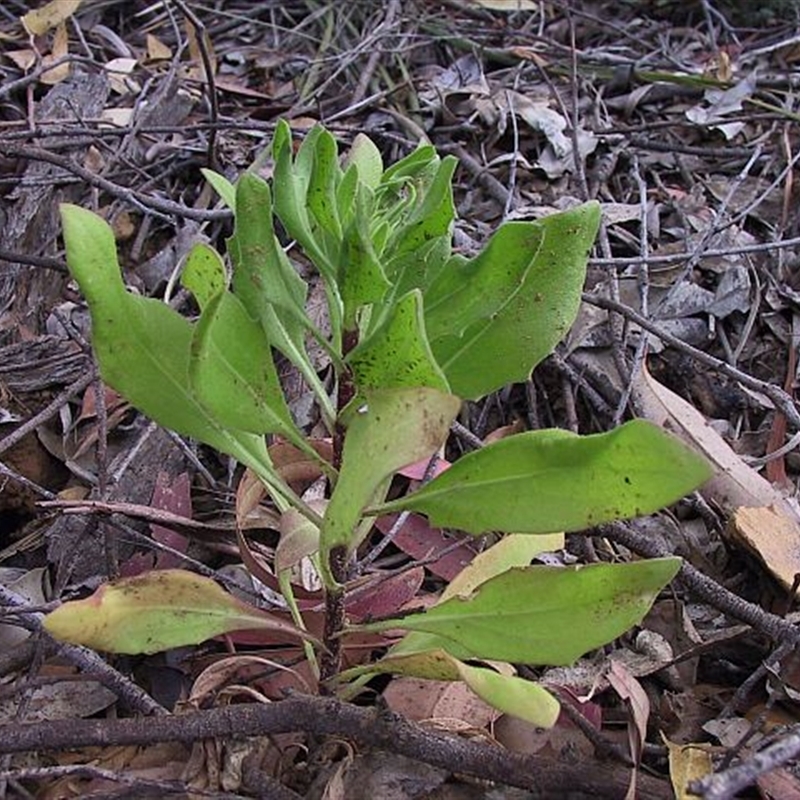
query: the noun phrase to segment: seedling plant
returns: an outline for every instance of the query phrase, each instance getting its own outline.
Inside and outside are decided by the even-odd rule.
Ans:
[[[622,634],[640,621],[681,564],[677,558],[582,566],[530,565],[538,553],[562,547],[564,533],[654,512],[694,489],[710,476],[707,463],[659,428],[635,419],[610,432],[583,436],[557,429],[530,431],[502,438],[460,458],[432,479],[397,497],[389,494],[398,471],[440,455],[462,405],[527,377],[563,337],[577,314],[588,255],[601,220],[599,205],[591,202],[537,221],[506,221],[472,257],[453,252],[455,160],[424,144],[388,168],[372,140],[359,134],[343,157],[332,133],[318,125],[295,150],[290,126],[280,121],[272,143],[273,171],[269,181],[249,170],[232,183],[218,173],[204,173],[236,221],[225,258],[207,244],[195,244],[184,263],[180,280],[200,307],[197,319],[187,319],[162,301],[128,292],[120,275],[113,233],[102,217],[69,204],[61,209],[68,264],[90,307],[94,347],[104,381],[159,424],[231,456],[248,469],[244,479],[267,493],[280,514],[281,540],[273,567],[294,622],[244,604],[204,578],[175,569],[110,583],[85,600],[63,604],[45,622],[55,636],[114,652],[148,652],[196,642],[228,631],[258,627],[301,638],[323,688],[349,697],[378,672],[465,682],[491,705],[543,726],[555,724],[559,703],[543,686],[517,677],[511,664],[565,665]],[[355,624],[346,614],[348,585],[380,517],[404,512],[425,516],[431,525],[474,534],[501,534],[423,611]],[[276,370],[275,353],[292,364],[310,389],[330,447],[311,440],[294,420]],[[288,442],[327,479],[327,497],[313,501],[299,495],[272,461],[266,436]],[[304,556],[314,563],[326,597],[322,641],[309,634],[293,588],[292,571]],[[406,631],[380,660],[341,670],[341,648],[351,633]],[[312,320],[308,310],[309,284],[297,267],[310,264],[327,300],[324,323]]]

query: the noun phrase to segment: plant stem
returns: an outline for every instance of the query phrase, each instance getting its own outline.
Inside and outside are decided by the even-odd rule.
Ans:
[[[347,564],[349,556],[345,547],[337,547],[332,549],[329,555],[329,573],[334,579],[336,585],[327,587],[325,601],[326,610],[323,641],[328,652],[324,653],[320,660],[320,678],[323,683],[338,674],[341,664],[341,642],[340,635],[346,624],[344,583],[347,579]],[[337,394],[337,406],[340,411],[355,397],[355,388],[352,374],[347,368],[340,373]],[[337,472],[341,471],[345,436],[345,428],[338,419],[334,427],[333,446],[333,465]],[[342,341],[342,354],[344,358],[358,344],[358,330],[344,330]]]

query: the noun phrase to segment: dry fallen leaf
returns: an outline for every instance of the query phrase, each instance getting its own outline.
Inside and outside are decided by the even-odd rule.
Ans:
[[[78,10],[83,0],[52,0],[38,9],[31,10],[21,17],[21,22],[30,35],[41,35],[58,26]]]
[[[643,416],[676,435],[701,452],[713,463],[715,475],[703,486],[702,494],[712,500],[731,518],[728,532],[742,545],[759,558],[778,581],[788,589],[792,588],[795,574],[800,573],[800,520],[797,511],[785,496],[757,472],[743,461],[692,405],[658,382],[644,369],[636,382],[635,388]]]

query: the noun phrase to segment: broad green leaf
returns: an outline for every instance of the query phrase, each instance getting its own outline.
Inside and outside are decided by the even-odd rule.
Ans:
[[[447,233],[428,242],[414,251],[404,252],[393,257],[388,257],[385,269],[387,275],[391,275],[394,286],[393,291],[393,297],[399,297],[413,289],[422,288],[425,296],[424,287],[446,268],[453,258],[457,260],[463,260],[460,256],[452,257],[452,250],[451,235]]]
[[[389,655],[372,664],[344,672],[339,678],[346,680],[365,674],[391,673],[433,680],[455,681],[460,680],[467,684],[479,697],[498,710],[529,722],[539,727],[549,728],[554,725],[559,715],[560,705],[553,695],[537,683],[511,675],[505,675],[488,668],[469,665],[455,658],[445,650],[435,649],[406,655]]]
[[[164,426],[184,435],[192,437],[236,458],[266,478],[270,468],[270,461],[263,438],[243,431],[225,429],[199,401],[189,381],[189,365],[193,326],[175,311],[161,301],[127,293],[121,277],[113,234],[107,223],[93,213],[79,207],[64,204],[61,209],[68,265],[88,302],[93,322],[92,340],[104,381],[145,414]]]
[[[588,255],[598,229],[600,218],[600,205],[593,202],[530,224],[541,228],[543,238],[521,286],[497,313],[473,323],[461,335],[449,334],[430,339],[431,347],[454,392],[467,399],[477,399],[511,382],[526,380],[532,370],[561,340],[574,320],[579,306]]]
[[[379,186],[383,172],[383,161],[379,150],[369,137],[362,133],[358,133],[355,138],[345,158],[345,168],[354,165],[357,170],[359,180],[369,188],[374,189]]]
[[[234,185],[222,175],[208,168],[201,168],[202,174],[228,207],[235,212],[236,208],[235,189]]]
[[[352,369],[357,391],[375,388],[392,388],[425,386],[448,392],[447,382],[441,370],[435,361],[428,345],[423,317],[421,293],[417,290],[408,293],[390,309],[388,319],[352,352],[347,361]]]
[[[511,568],[528,566],[533,558],[541,553],[564,548],[564,533],[551,533],[533,537],[522,534],[508,534],[488,549],[478,554],[445,588],[437,604],[456,596],[468,596],[483,583]],[[419,653],[447,646],[447,642],[434,634],[418,631],[411,631],[390,649],[390,655],[400,655],[406,653]]]
[[[282,619],[249,605],[228,593],[212,580],[184,570],[172,569],[154,571],[102,585],[90,596],[82,600],[66,602],[45,617],[43,627],[57,639],[103,651],[130,654],[152,653],[177,647],[196,644],[218,635],[240,630],[272,631],[280,642],[298,640],[315,641],[313,637]]]
[[[190,380],[201,401],[224,426],[260,434],[279,433],[297,446],[304,446],[304,438],[293,422],[282,391],[273,360],[272,350],[260,325],[251,318],[239,300],[228,291],[223,291],[206,304],[196,328],[192,345],[192,359],[190,363]]]
[[[328,555],[333,548],[345,547],[352,551],[358,544],[357,527],[364,507],[375,499],[375,494],[397,470],[431,455],[445,442],[450,426],[460,407],[460,399],[431,388],[405,388],[366,391],[364,404],[349,406],[342,422],[347,428],[339,477],[325,514],[321,531],[322,567],[328,564]],[[325,575],[326,584],[332,585],[331,575]]]
[[[470,597],[457,596],[436,605],[424,612],[354,627],[358,630],[378,632],[397,628],[434,634],[442,648],[458,659],[478,658],[541,665],[568,665],[587,652],[608,643],[640,622],[661,590],[679,572],[680,558],[663,558],[624,564],[594,564],[587,566],[563,567],[532,566],[511,569],[481,584]]]
[[[425,306],[426,326],[431,340],[447,336],[461,336],[469,326],[483,322],[500,311],[523,286],[528,272],[532,267],[543,241],[543,230],[539,224],[528,222],[504,223],[477,256],[469,260],[453,260],[442,270],[425,291]]]
[[[181,284],[192,293],[201,309],[204,309],[211,299],[227,289],[228,279],[223,260],[216,250],[204,243],[198,243],[192,247],[186,259],[181,276]]]
[[[408,509],[427,513],[433,525],[457,528],[476,534],[494,530],[533,533],[580,530],[612,520],[635,517],[653,512],[679,499],[712,476],[707,461],[650,422],[633,420],[610,432],[582,437],[560,430],[532,431],[502,439],[466,455],[418,491],[373,510],[382,513]]]
[[[438,603],[456,596],[467,596],[488,580],[511,568],[528,566],[532,560],[543,553],[559,550],[564,547],[565,538],[563,533],[552,533],[534,537],[521,534],[509,534],[501,538],[498,542],[475,556],[472,560],[445,588]]]

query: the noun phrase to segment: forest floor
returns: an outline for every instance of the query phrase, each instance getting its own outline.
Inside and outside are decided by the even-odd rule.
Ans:
[[[800,670],[797,593],[800,578],[798,347],[800,340],[800,99],[800,5],[780,0],[741,12],[733,2],[465,0],[152,2],[109,0],[4,1],[0,15],[0,601],[7,623],[0,626],[0,795],[13,798],[440,798],[641,798],[726,797],[800,798]],[[521,430],[555,427],[593,435],[633,417],[649,419],[680,437],[713,464],[715,478],[667,512],[576,533],[539,563],[628,562],[675,553],[685,559],[678,577],[658,598],[640,626],[568,667],[517,666],[517,673],[557,692],[564,709],[555,727],[545,730],[488,707],[460,683],[383,676],[351,703],[317,692],[302,648],[234,635],[151,655],[111,656],[59,645],[42,632],[41,613],[110,579],[177,565],[266,596],[279,533],[275,508],[265,501],[240,514],[242,470],[228,459],[151,424],[98,378],[86,305],[66,266],[58,204],[69,202],[97,211],[112,225],[127,286],[192,314],[175,278],[188,252],[200,240],[224,251],[232,220],[200,170],[212,167],[232,181],[253,165],[270,177],[269,147],[279,119],[288,120],[296,143],[322,122],[346,151],[358,134],[368,134],[390,165],[424,142],[457,159],[455,248],[471,254],[506,220],[536,220],[594,199],[602,206],[602,226],[588,265],[583,301],[570,334],[529,378],[466,406],[447,454]],[[360,617],[382,616],[433,600],[476,552],[471,543],[413,520],[387,544],[374,529],[359,553],[383,588],[361,596]],[[298,375],[281,363],[290,407],[310,435],[319,435]],[[350,666],[379,656],[391,639],[375,635],[345,650]],[[309,574],[297,577],[296,595],[319,617],[320,593]]]

